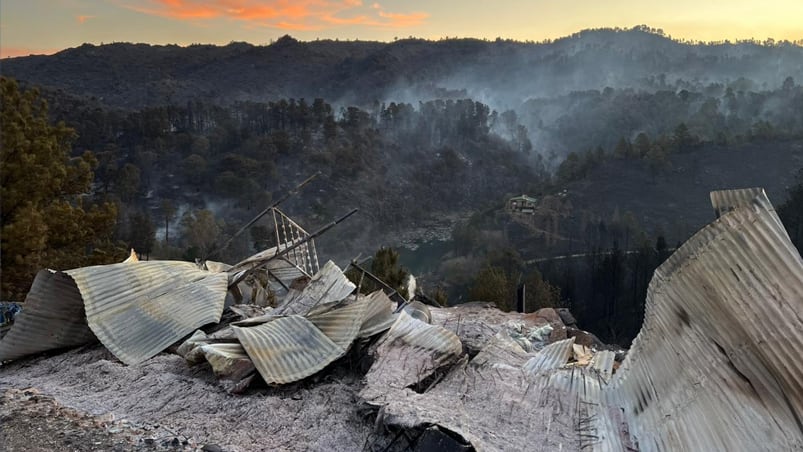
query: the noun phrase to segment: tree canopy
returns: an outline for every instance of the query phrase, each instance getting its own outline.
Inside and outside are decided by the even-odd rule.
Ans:
[[[116,206],[111,203],[95,203],[88,194],[93,178],[92,169],[98,163],[89,151],[78,157],[70,157],[71,142],[76,138],[75,132],[61,123],[54,125],[49,123],[47,105],[36,89],[21,91],[14,79],[0,78],[2,117],[2,147],[0,151],[0,190],[2,226],[1,289],[3,298],[21,298],[27,291],[36,272],[42,268],[64,269],[116,260],[125,255],[124,248],[115,246],[112,240],[117,212]]]

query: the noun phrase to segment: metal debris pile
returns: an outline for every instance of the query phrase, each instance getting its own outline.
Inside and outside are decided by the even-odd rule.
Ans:
[[[174,262],[131,262],[59,272],[41,271],[16,322],[0,344],[0,360],[9,360],[51,349],[75,346],[97,339],[125,364],[138,364],[171,346],[192,365],[207,362],[227,392],[242,392],[258,378],[270,385],[286,385],[320,373],[355,348],[372,359],[359,390],[359,401],[376,416],[376,426],[395,435],[386,448],[430,450],[803,450],[803,371],[790,351],[803,348],[803,263],[762,189],[712,192],[712,202],[719,218],[692,237],[657,270],[649,288],[644,327],[628,352],[603,346],[593,335],[578,329],[570,313],[548,308],[530,314],[504,313],[482,302],[447,308],[430,307],[382,289],[364,296],[332,261],[319,268],[310,236],[288,219],[290,233],[277,246],[233,266],[211,262],[202,265]]]

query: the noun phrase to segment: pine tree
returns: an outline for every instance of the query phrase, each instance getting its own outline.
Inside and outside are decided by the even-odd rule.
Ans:
[[[92,169],[98,163],[89,151],[79,158],[70,158],[69,151],[76,134],[62,123],[54,125],[49,124],[47,105],[35,89],[22,92],[14,80],[0,76],[2,123],[2,147],[0,151],[0,215],[2,219],[2,232],[0,266],[2,273],[0,284],[3,299],[21,299],[27,291],[36,272],[42,268],[66,269],[81,266],[115,261],[125,256],[124,250],[111,242],[116,218],[116,207],[111,203],[93,204],[88,194],[93,177]]]

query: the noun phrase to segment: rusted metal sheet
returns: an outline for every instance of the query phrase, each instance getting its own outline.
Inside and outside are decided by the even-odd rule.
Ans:
[[[83,301],[72,279],[66,274],[49,270],[41,270],[36,276],[25,301],[23,310],[16,318],[14,324],[0,342],[0,361],[16,359],[24,356],[49,350],[77,346],[97,340],[87,324]]]
[[[316,373],[345,353],[345,349],[337,345],[323,333],[311,322],[303,317],[294,315],[277,319],[261,325],[252,327],[234,327],[237,337],[265,381],[270,384],[284,384],[300,380]]]
[[[153,356],[202,325],[219,321],[222,312],[227,289],[227,273],[214,273],[199,269],[194,263],[171,261],[147,261],[80,268],[64,272],[72,278],[83,299],[88,325],[101,342],[119,359],[127,364],[136,364]]]

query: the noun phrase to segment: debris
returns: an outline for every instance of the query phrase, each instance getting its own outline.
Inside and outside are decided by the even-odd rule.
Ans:
[[[644,326],[621,363],[622,353],[605,349],[596,337],[579,329],[570,313],[549,308],[529,314],[504,313],[482,302],[441,309],[401,299],[394,314],[393,290],[362,296],[331,261],[304,284],[289,285],[277,309],[235,304],[211,335],[191,327],[213,309],[220,320],[226,288],[246,273],[265,268],[296,243],[258,257],[234,272],[222,273],[164,263],[158,282],[145,284],[135,277],[150,268],[141,261],[69,272],[41,272],[15,325],[0,343],[0,357],[85,343],[97,336],[120,360],[135,362],[163,345],[164,338],[196,332],[176,349],[188,362],[207,362],[228,392],[242,392],[258,374],[271,386],[293,383],[326,370],[314,383],[271,388],[292,411],[274,417],[274,423],[308,421],[306,428],[349,407],[352,417],[356,406],[366,407],[377,416],[364,424],[367,432],[353,448],[367,448],[369,437],[381,438],[388,449],[401,437],[399,448],[478,450],[803,450],[803,373],[789,350],[803,349],[803,261],[789,240],[762,189],[711,194],[719,218],[693,236],[657,269],[648,289]],[[374,359],[361,384],[354,383],[334,408],[327,408],[323,397],[309,404],[311,391],[318,391],[341,365],[331,365],[353,348],[356,354],[368,352]],[[118,363],[72,351],[56,365],[44,359],[34,365],[58,369],[62,361],[71,359],[105,373]],[[161,390],[155,382],[130,382],[145,396]],[[181,378],[192,382],[206,367],[187,368]],[[157,439],[170,446],[183,444],[175,434]],[[137,288],[146,294],[129,303],[127,293]],[[186,304],[196,308],[175,307],[178,293]],[[393,441],[381,436],[385,428],[396,433]],[[41,378],[49,372],[38,366],[33,373]],[[3,386],[16,376],[0,374]],[[250,421],[245,413],[231,426]],[[55,327],[46,335],[39,322]],[[19,338],[40,338],[42,343],[29,343]],[[271,448],[288,448],[271,438]],[[125,325],[124,334],[107,329]],[[368,338],[388,331],[373,343]],[[169,360],[166,354],[150,361]],[[119,308],[105,316],[111,306]]]
[[[454,363],[462,353],[462,345],[458,337],[451,332],[439,326],[426,323],[401,311],[393,325],[381,340],[376,350],[376,360],[365,377],[366,387],[361,394],[368,402],[374,402],[386,394],[388,388],[398,389],[419,384],[440,370]]]
[[[85,344],[98,339],[124,363],[133,364],[146,360],[202,325],[217,322],[220,318],[226,293],[227,274],[200,270],[193,263],[168,261],[142,261],[80,268],[63,272],[45,270],[38,272],[25,303],[25,309],[18,318],[16,324],[0,342],[0,361],[13,359],[30,354],[55,349]]]
[[[344,274],[340,268],[331,261],[328,261],[319,272],[315,274],[303,290],[299,291],[291,290],[284,300],[276,310],[276,314],[290,315],[307,313],[317,306],[338,302],[346,298],[356,287]]]

